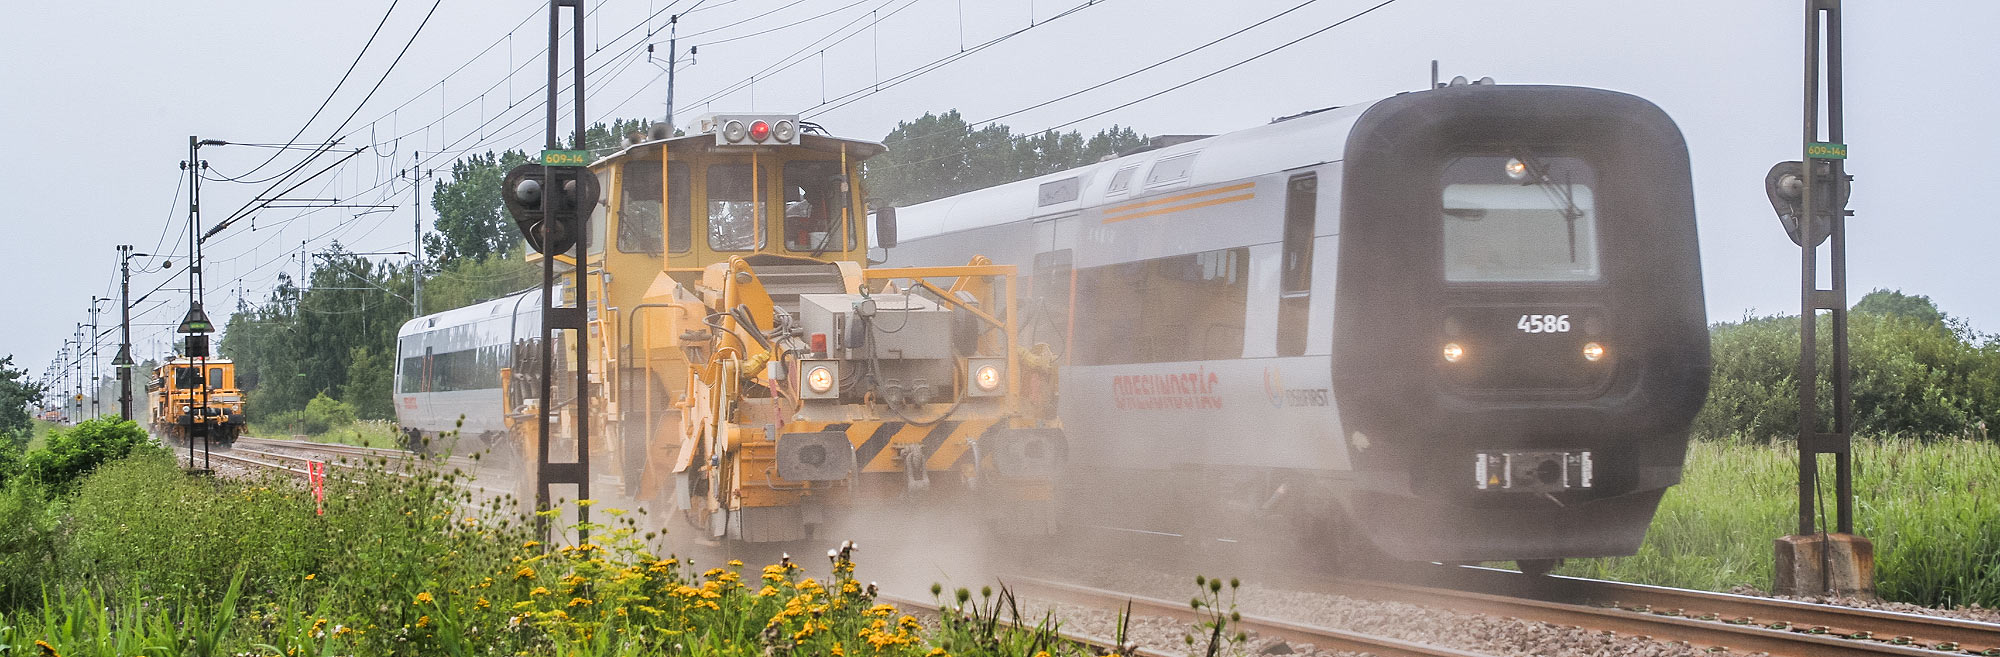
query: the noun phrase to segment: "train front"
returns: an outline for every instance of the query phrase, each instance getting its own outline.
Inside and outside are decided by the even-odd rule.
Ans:
[[[1378,548],[1397,558],[1459,561],[1609,556],[1635,553],[1664,491],[1679,480],[1691,423],[1705,396],[1710,362],[1687,151],[1677,127],[1659,108],[1633,95],[1568,87],[1468,85],[1397,96],[1376,104],[1357,120],[1346,148],[1332,379],[1353,474],[1344,503]]]

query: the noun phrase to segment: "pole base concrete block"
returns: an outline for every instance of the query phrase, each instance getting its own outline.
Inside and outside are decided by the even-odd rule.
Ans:
[[[1774,594],[1803,597],[1833,596],[1874,598],[1875,594],[1873,546],[1867,538],[1851,534],[1831,533],[1787,536],[1775,540],[1775,573]]]

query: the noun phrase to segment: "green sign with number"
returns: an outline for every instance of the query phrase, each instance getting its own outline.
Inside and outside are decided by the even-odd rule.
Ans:
[[[1806,151],[1807,157],[1815,159],[1846,159],[1848,155],[1848,146],[1843,143],[1813,142],[1808,144]]]
[[[587,166],[591,160],[591,153],[586,150],[544,150],[542,154],[542,163],[549,166]]]

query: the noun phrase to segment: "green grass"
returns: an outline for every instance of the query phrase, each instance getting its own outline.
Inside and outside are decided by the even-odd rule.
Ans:
[[[1856,531],[1875,543],[1877,592],[1885,599],[1931,606],[2000,605],[2000,444],[1959,440],[1856,439],[1854,447]],[[1561,566],[1559,573],[1707,590],[1725,590],[1742,585],[1768,590],[1773,580],[1773,539],[1797,531],[1797,451],[1788,444],[1765,445],[1731,441],[1697,441],[1691,445],[1682,483],[1667,492],[1639,553],[1633,557],[1574,561]],[[1831,457],[1824,457],[1821,480],[1829,503],[1833,491]],[[1832,521],[1831,503],[1825,512]]]
[[[33,420],[33,426],[30,438],[23,451],[33,451],[41,448],[45,445],[49,433],[60,426],[55,423],[38,420]]]

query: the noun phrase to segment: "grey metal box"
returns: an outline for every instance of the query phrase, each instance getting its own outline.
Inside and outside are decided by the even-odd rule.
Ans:
[[[883,359],[941,359],[953,357],[950,310],[921,295],[871,295],[877,309],[873,322],[873,339],[877,355]],[[868,352],[864,349],[842,350],[849,316],[862,296],[849,294],[801,294],[800,299],[800,324],[808,336],[814,333],[827,333],[830,356],[845,359],[863,358]]]

